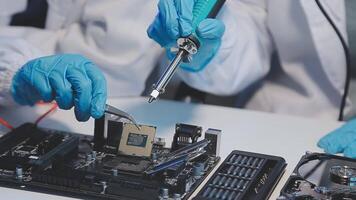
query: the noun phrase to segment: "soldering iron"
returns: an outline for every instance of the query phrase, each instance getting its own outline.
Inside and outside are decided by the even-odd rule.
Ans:
[[[150,94],[149,103],[150,103],[157,99],[159,95],[165,92],[165,89],[168,83],[172,78],[177,69],[181,62],[190,62],[192,59],[194,54],[196,54],[199,50],[200,44],[201,46],[200,40],[196,33],[193,33],[187,37],[179,38],[177,42],[178,51],[175,57],[166,69],[156,84],[153,85],[153,88]],[[193,10],[193,19],[192,24],[193,30],[197,30],[196,29],[200,22],[207,18],[215,18],[225,2],[225,0],[196,0]]]

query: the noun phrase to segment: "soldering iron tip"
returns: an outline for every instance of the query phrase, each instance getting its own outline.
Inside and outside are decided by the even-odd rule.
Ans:
[[[148,101],[148,103],[152,103],[155,99],[155,98],[151,96]]]

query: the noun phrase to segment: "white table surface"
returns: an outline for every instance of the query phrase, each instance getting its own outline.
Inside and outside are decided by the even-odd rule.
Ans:
[[[316,145],[318,139],[330,131],[341,125],[338,121],[322,120],[264,113],[224,107],[193,104],[188,104],[162,100],[149,104],[145,98],[125,98],[121,99],[109,100],[110,104],[128,112],[141,124],[157,125],[157,136],[166,138],[167,144],[170,144],[173,137],[175,123],[186,123],[203,126],[204,131],[208,128],[214,128],[223,130],[220,155],[223,159],[233,150],[241,150],[261,153],[285,157],[288,164],[284,175],[274,191],[270,199],[276,199],[282,187],[302,155],[307,151],[322,151]],[[41,126],[46,127],[86,134],[93,134],[93,120],[83,123],[77,122],[72,111],[57,111],[39,123]],[[33,122],[39,114],[43,113],[49,107],[44,105],[33,108],[28,107],[14,108],[9,108],[0,110],[0,117],[4,118],[10,122],[15,126],[27,122]],[[68,200],[73,198],[63,197],[4,188],[0,188],[0,199],[10,199],[43,200],[47,199],[64,200]]]

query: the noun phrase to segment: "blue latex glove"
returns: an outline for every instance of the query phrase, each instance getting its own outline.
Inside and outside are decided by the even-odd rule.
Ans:
[[[331,132],[319,140],[318,145],[319,147],[324,149],[325,151],[326,152],[331,154],[342,153],[347,157],[356,158],[356,119],[353,119],[345,124],[339,128]]]
[[[177,39],[181,37],[186,37],[193,33],[192,27],[194,0],[160,0],[158,6],[159,12],[150,26],[147,31],[149,37],[154,40],[167,50],[167,55],[170,60],[174,59],[175,53],[170,51],[170,48],[178,46],[176,44]],[[197,36],[201,39],[201,45],[198,53],[194,55],[191,63],[185,63],[181,64],[181,67],[189,71],[198,71],[203,69],[215,55],[219,48],[221,43],[221,38],[225,32],[225,27],[222,21],[214,19],[204,19],[198,26],[196,32]]]
[[[91,61],[80,55],[70,54],[64,54],[38,58],[30,61],[23,66],[13,77],[11,90],[14,100],[18,103],[24,105],[32,105],[41,100],[48,102],[55,100],[60,108],[65,109],[69,109],[75,106],[75,112],[76,118],[80,121],[85,121],[92,117],[97,118],[101,117],[104,113],[107,95],[106,86],[106,80],[101,72]]]

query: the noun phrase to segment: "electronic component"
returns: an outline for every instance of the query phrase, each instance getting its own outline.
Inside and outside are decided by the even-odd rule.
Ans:
[[[204,169],[204,163],[196,162],[193,166],[193,174],[195,177],[199,177],[203,175]]]
[[[134,125],[125,123],[123,126],[123,130],[121,136],[120,144],[118,149],[120,154],[130,155],[135,156],[141,156],[150,157],[153,145],[153,143],[156,131],[156,128],[152,126],[146,126],[140,125],[140,129],[139,129]]]
[[[176,165],[178,165],[191,160],[200,156],[206,152],[205,149],[209,142],[209,141],[205,139],[200,141],[184,147],[168,154],[165,156],[161,157],[159,161],[151,167],[146,170],[146,173],[149,175],[154,174],[170,167]]]
[[[354,159],[322,153],[313,153],[307,152],[301,159],[295,168],[292,174],[281,191],[279,200],[308,200],[313,199],[343,200],[356,199],[356,159]]]
[[[346,165],[342,166],[336,165],[330,168],[330,180],[338,184],[348,185],[352,186],[356,186],[356,165],[352,167]]]
[[[185,125],[183,127],[193,127],[192,141],[175,150],[165,147],[165,138],[155,138],[156,127],[141,125],[135,125],[129,122],[121,121],[120,117],[107,113],[104,117],[95,121],[94,137],[91,136],[40,128],[32,124],[25,124],[4,135],[0,140],[0,186],[32,191],[89,199],[106,199],[110,200],[129,199],[155,200],[160,199],[188,199],[193,192],[210,172],[218,163],[220,158],[214,155],[208,155],[205,150],[210,141],[205,139],[199,141],[197,136],[201,136],[201,127]],[[177,127],[182,127],[178,123]]]
[[[54,159],[57,158],[63,157],[77,150],[79,142],[79,138],[75,135],[65,134],[59,134],[55,131],[51,134],[47,134],[48,129],[37,129],[36,125],[30,124],[26,124],[24,125],[26,132],[21,129],[15,129],[11,135],[7,134],[0,138],[0,162],[7,162],[5,160],[14,160],[15,163],[17,158],[20,166],[31,165],[41,168],[45,168],[51,165]]]
[[[114,170],[118,170],[122,171],[131,172],[139,174],[144,172],[151,163],[149,160],[145,160],[137,158],[121,156],[122,157],[114,157],[104,162],[103,161],[103,166],[105,169],[113,171]]]
[[[94,150],[101,151],[105,150],[113,153],[118,150],[118,146],[120,143],[121,135],[123,127],[123,120],[127,120],[132,124],[138,129],[140,129],[140,127],[136,122],[133,117],[129,115],[129,114],[114,107],[106,104],[105,112],[103,116],[99,119],[95,120],[94,135],[94,145],[95,143]]]
[[[119,117],[106,113],[105,112],[104,116],[99,119],[95,119],[94,134],[94,150],[99,151],[103,151],[107,152],[114,153],[118,151],[118,145],[119,145],[121,141],[121,137],[123,126],[123,124]]]
[[[166,139],[162,138],[155,137],[154,140],[154,145],[157,147],[164,147],[166,144],[165,140]]]
[[[196,142],[201,135],[202,133],[202,127],[192,125],[184,124],[176,124],[175,133],[172,144],[172,150],[176,150],[185,146]]]
[[[221,137],[221,130],[213,129],[209,128],[205,133],[205,139],[209,140],[210,142],[206,149],[207,153],[210,155],[218,155],[220,154],[219,149],[220,149]]]
[[[156,132],[156,128],[152,126],[139,125],[130,123],[122,122],[120,117],[110,114],[105,114],[102,118],[95,120],[94,137],[94,150],[99,151],[103,151],[109,153],[115,153],[127,155],[137,156],[141,156],[150,157]]]
[[[194,199],[199,200],[207,199],[212,200],[224,199],[229,200],[240,200],[251,199],[258,200],[267,199],[282,175],[286,166],[286,162],[283,158],[279,157],[260,154],[240,151],[233,151],[224,161],[207,182],[202,189]]]

